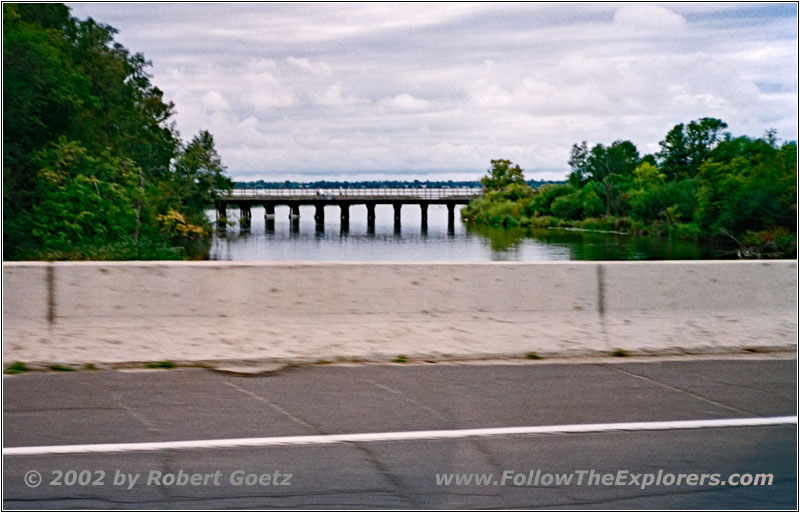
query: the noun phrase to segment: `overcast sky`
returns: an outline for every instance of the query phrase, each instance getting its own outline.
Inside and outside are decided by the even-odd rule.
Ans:
[[[767,128],[775,128],[782,139],[797,140],[798,74],[797,8],[795,4],[648,3],[408,4],[386,3],[243,4],[69,3],[75,17],[91,18],[119,29],[116,40],[152,61],[152,80],[177,107],[176,124],[185,141],[203,128],[214,134],[220,154],[234,179],[296,180],[401,177],[425,179],[478,179],[493,159],[507,158],[521,165],[529,178],[560,179],[567,175],[570,147],[580,141],[609,144],[617,139],[631,139],[643,154],[655,151],[668,130],[676,124],[707,116],[723,119],[735,135],[761,136]]]

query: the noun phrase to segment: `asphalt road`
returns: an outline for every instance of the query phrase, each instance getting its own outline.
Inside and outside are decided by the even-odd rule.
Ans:
[[[592,433],[513,435],[280,446],[214,448],[213,444],[187,449],[68,454],[8,455],[3,456],[3,509],[110,508],[163,509],[278,508],[420,508],[787,509],[797,509],[797,424],[779,425],[618,431],[612,427]],[[3,448],[173,441],[534,426],[796,416],[796,360],[724,360],[627,362],[589,364],[320,366],[290,369],[270,376],[238,377],[197,369],[140,372],[88,371],[69,373],[34,373],[4,377]],[[731,486],[732,474],[772,474],[772,486]],[[436,484],[450,474],[483,475],[489,484]],[[688,477],[669,486],[667,475],[708,475],[701,484]],[[603,486],[601,475],[623,472],[620,485]],[[569,484],[548,483],[544,475],[573,475]],[[662,483],[640,486],[647,474],[660,475]],[[32,470],[43,477],[37,487],[33,485]],[[710,485],[712,473],[727,484]],[[532,482],[538,469],[540,482]]]

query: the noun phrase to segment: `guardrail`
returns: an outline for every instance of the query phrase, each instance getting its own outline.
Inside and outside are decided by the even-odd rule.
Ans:
[[[449,199],[470,199],[478,196],[482,193],[482,188],[470,187],[460,187],[458,188],[337,188],[313,189],[235,189],[221,198],[236,199],[241,198],[270,200],[301,199],[354,199],[383,198],[412,199],[438,200]]]

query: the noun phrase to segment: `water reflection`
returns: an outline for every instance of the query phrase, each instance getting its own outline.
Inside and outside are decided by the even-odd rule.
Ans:
[[[339,207],[330,206],[319,216],[312,205],[290,212],[288,207],[277,206],[272,213],[254,206],[249,223],[241,223],[240,211],[229,208],[227,223],[221,223],[212,243],[210,258],[215,260],[310,261],[532,261],[557,260],[671,260],[720,258],[729,257],[707,246],[676,240],[577,231],[469,226],[461,222],[456,210],[454,222],[450,223],[447,208],[442,205],[430,205],[428,209],[405,205],[397,217],[391,205],[376,205],[371,208],[354,204],[346,216],[341,216]],[[208,214],[211,221],[216,221],[217,213],[211,209]]]
[[[727,258],[726,252],[710,245],[681,240],[656,237],[642,237],[627,235],[564,229],[550,229],[504,228],[479,225],[469,225],[466,232],[477,234],[489,240],[493,251],[518,255],[523,252],[525,246],[544,244],[552,248],[553,252],[566,253],[568,260],[673,260]]]

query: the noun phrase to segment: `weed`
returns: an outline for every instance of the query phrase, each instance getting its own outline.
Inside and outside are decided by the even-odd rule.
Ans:
[[[392,360],[392,362],[397,363],[407,363],[408,359],[403,355],[398,355],[397,357]]]
[[[171,369],[176,367],[175,363],[171,361],[163,361],[159,362],[153,363],[149,363],[145,366],[148,368],[155,369]]]
[[[6,367],[3,373],[10,374],[16,374],[24,372],[31,370],[26,367],[24,363],[20,362],[14,362]]]
[[[74,368],[67,366],[58,364],[54,364],[54,365],[49,366],[49,369],[53,371],[64,372],[70,372],[75,370]]]

